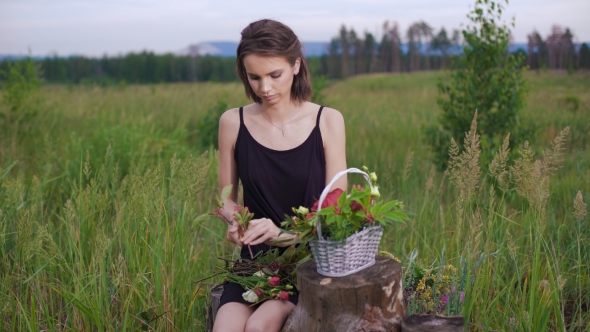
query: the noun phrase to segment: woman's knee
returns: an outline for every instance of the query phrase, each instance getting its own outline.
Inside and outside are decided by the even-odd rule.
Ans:
[[[244,328],[249,318],[253,314],[253,309],[246,305],[239,303],[228,303],[219,308],[214,324],[213,332],[238,331],[244,331]]]
[[[246,324],[244,332],[267,332],[271,330],[271,324],[263,320],[257,319],[249,319]]]

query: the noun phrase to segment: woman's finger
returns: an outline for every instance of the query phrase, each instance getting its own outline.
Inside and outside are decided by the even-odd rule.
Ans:
[[[249,244],[253,244],[250,242],[254,241],[264,234],[264,230],[260,229],[256,229],[254,230],[250,230],[246,233],[242,239],[242,242],[247,245]]]
[[[257,225],[251,229],[249,228],[242,240],[245,244],[256,244],[261,243],[259,240],[260,238],[265,236],[265,235],[269,230],[269,226],[266,224],[259,224]]]
[[[252,240],[247,244],[251,245],[256,245],[264,242],[270,238],[270,236],[268,232],[266,232],[261,234],[257,237]]]
[[[256,234],[257,236],[248,238],[249,244],[254,245],[266,242],[271,239],[277,237],[280,232],[280,231],[273,222],[273,224],[268,224],[263,227],[260,227],[260,228]]]

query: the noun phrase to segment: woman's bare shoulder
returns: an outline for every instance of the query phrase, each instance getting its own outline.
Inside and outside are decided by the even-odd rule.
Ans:
[[[239,108],[234,108],[226,111],[221,115],[219,122],[218,139],[219,146],[221,150],[225,148],[233,147],[237,138],[240,126]]]
[[[219,125],[221,126],[228,127],[232,127],[236,125],[239,125],[240,120],[239,117],[239,108],[233,108],[224,112],[221,116]]]
[[[344,130],[344,120],[343,116],[340,111],[333,108],[328,107],[324,107],[320,120],[320,127],[324,129],[324,128],[330,132]]]

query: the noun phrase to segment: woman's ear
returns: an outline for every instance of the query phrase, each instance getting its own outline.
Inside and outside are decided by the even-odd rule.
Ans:
[[[295,60],[294,69],[294,75],[297,75],[299,73],[301,60],[299,57]]]

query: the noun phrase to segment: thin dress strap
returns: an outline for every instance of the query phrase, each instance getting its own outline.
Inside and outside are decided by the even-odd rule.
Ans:
[[[240,107],[239,111],[240,121],[240,126],[244,125],[243,116],[243,107]]]
[[[318,113],[316,122],[316,126],[319,127],[319,123],[321,114],[324,107],[325,106],[321,106]]]

